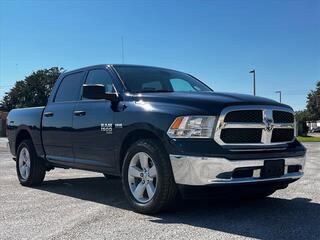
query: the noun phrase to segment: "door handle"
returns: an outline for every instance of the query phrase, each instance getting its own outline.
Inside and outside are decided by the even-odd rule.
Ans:
[[[86,115],[86,112],[84,111],[74,111],[74,115],[77,116],[82,116]]]
[[[44,115],[46,117],[51,117],[55,114],[52,112],[45,112]]]

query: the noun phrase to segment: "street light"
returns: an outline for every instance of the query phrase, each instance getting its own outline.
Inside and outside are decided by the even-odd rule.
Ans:
[[[279,94],[279,102],[282,103],[282,91],[278,90],[280,91],[276,91],[274,92]]]
[[[255,73],[255,69],[252,70],[248,73],[253,73],[253,95],[256,96],[256,84]]]

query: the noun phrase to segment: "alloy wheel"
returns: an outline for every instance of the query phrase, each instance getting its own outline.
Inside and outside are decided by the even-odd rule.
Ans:
[[[156,191],[157,185],[157,170],[153,160],[147,153],[143,152],[139,152],[134,155],[130,161],[128,172],[128,180],[130,189],[133,196],[138,202],[143,203],[149,202],[153,197]]]
[[[27,148],[25,147],[23,147],[20,152],[19,157],[19,171],[22,179],[27,180],[30,174],[30,165],[31,161],[30,158],[30,154]]]

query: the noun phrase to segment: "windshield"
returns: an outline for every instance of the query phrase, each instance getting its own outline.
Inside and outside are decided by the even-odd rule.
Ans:
[[[133,93],[152,92],[193,92],[208,91],[212,91],[211,89],[201,82],[193,77],[187,74],[181,72],[153,67],[127,66],[114,66],[119,75],[123,81],[128,91]]]

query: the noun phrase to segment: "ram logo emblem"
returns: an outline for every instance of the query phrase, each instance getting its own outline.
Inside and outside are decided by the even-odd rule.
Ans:
[[[265,125],[265,130],[269,132],[272,131],[273,127],[274,127],[273,123],[273,119],[272,119],[265,117],[264,117],[263,121]]]

